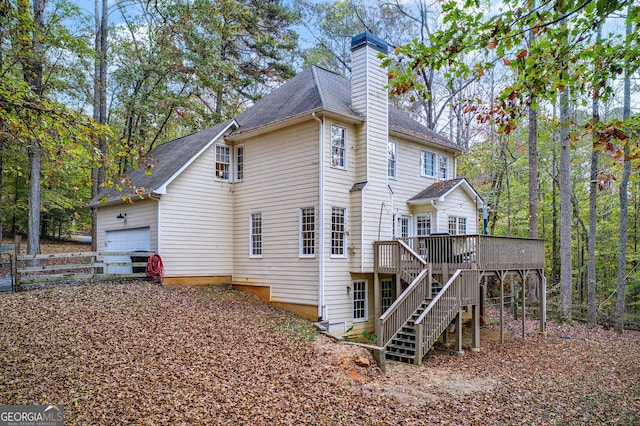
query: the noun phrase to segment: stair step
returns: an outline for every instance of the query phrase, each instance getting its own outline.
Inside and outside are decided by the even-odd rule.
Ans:
[[[386,358],[389,359],[397,361],[412,363],[415,358],[415,355],[404,354],[391,351],[386,351],[385,354]]]
[[[391,340],[392,343],[395,343],[407,345],[415,347],[415,339],[410,339],[404,338],[396,337]]]
[[[388,344],[387,347],[387,352],[396,352],[406,354],[415,354],[415,347],[406,346],[404,345]]]

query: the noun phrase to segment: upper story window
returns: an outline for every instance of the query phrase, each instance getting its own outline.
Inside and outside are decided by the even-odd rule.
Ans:
[[[315,209],[311,207],[309,208],[304,208],[300,209],[300,257],[315,257]]]
[[[237,145],[235,148],[235,182],[243,181],[244,177],[244,145]]]
[[[332,207],[331,227],[331,255],[341,257],[346,255],[346,234],[345,230],[346,222],[346,209],[337,207]]]
[[[262,257],[262,214],[259,212],[255,213],[250,213],[250,257]]]
[[[230,165],[231,167],[230,149],[227,145],[221,145],[215,144],[215,180],[228,181],[230,180]]]
[[[449,216],[448,222],[449,226],[449,233],[453,235],[461,235],[467,233],[467,217]]]
[[[332,125],[331,128],[331,167],[346,169],[346,129],[340,126]]]
[[[397,178],[397,143],[394,141],[388,141],[388,177],[393,179]]]
[[[439,178],[444,180],[448,178],[448,165],[449,161],[448,160],[448,156],[441,154],[439,157]]]
[[[411,218],[409,215],[403,215],[398,218],[399,226],[399,237],[402,238],[407,238],[410,236],[411,232],[410,226]]]
[[[416,216],[416,232],[417,236],[428,236],[431,232],[431,217],[428,213],[427,215],[420,215]]]
[[[435,153],[428,151],[421,150],[421,172],[422,176],[435,177],[436,159]]]

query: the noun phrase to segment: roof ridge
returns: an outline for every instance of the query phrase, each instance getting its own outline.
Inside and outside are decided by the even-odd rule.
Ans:
[[[319,67],[311,65],[311,70],[315,86],[317,91],[320,98],[321,105],[326,108],[326,102],[322,86],[321,88],[321,83],[316,71],[316,68],[321,68]]]

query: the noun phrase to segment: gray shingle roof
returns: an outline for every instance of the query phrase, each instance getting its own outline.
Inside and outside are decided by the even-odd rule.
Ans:
[[[146,155],[147,163],[155,167],[150,174],[146,174],[146,168],[144,164],[137,169],[128,170],[125,175],[134,187],[141,188],[143,194],[148,194],[156,191],[162,186],[190,160],[232,123],[229,121],[171,141],[158,146]],[[124,196],[135,195],[134,188],[126,187],[122,191],[112,188],[104,188],[90,206],[100,205],[105,198],[109,201],[120,199]]]
[[[247,109],[234,119],[238,126],[230,135],[237,135],[294,117],[310,114],[315,111],[329,112],[360,121],[365,119],[351,108],[351,85],[349,81],[337,74],[316,66],[313,66],[301,72]],[[160,145],[147,154],[155,168],[150,175],[145,174],[145,169],[130,170],[125,174],[135,188],[143,188],[143,193],[148,194],[163,186],[166,182],[231,123],[226,122]],[[406,114],[390,106],[389,111],[389,130],[414,137],[429,143],[460,152],[460,147],[416,121]],[[103,198],[112,201],[134,193],[132,188],[120,192],[114,189],[104,189],[89,206],[97,206]]]
[[[464,180],[464,178],[457,178],[455,179],[435,182],[435,183],[423,190],[408,200],[409,201],[413,201],[429,199],[434,199],[448,194],[460,181]]]

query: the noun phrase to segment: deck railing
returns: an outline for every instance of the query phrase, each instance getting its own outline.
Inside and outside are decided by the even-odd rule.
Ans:
[[[400,273],[402,279],[410,283],[427,267],[427,262],[404,241],[380,241],[374,242],[375,258],[375,269],[380,273]]]
[[[382,347],[386,346],[396,333],[404,324],[407,320],[430,295],[431,291],[431,274],[428,268],[421,271],[409,286],[393,303],[382,315],[379,320],[380,324],[378,338],[378,345]]]
[[[479,289],[480,271],[475,270],[457,270],[434,299],[430,303],[414,323],[416,335],[416,362],[419,366],[423,357],[454,318],[459,313],[462,306],[478,303],[479,297]]]
[[[439,265],[448,264],[449,270],[464,269],[470,269],[475,265],[479,270],[530,269],[542,268],[544,264],[544,239],[539,239],[482,235],[476,234],[467,235],[447,235],[427,236],[398,239],[419,254],[427,262],[433,264],[436,271]]]

